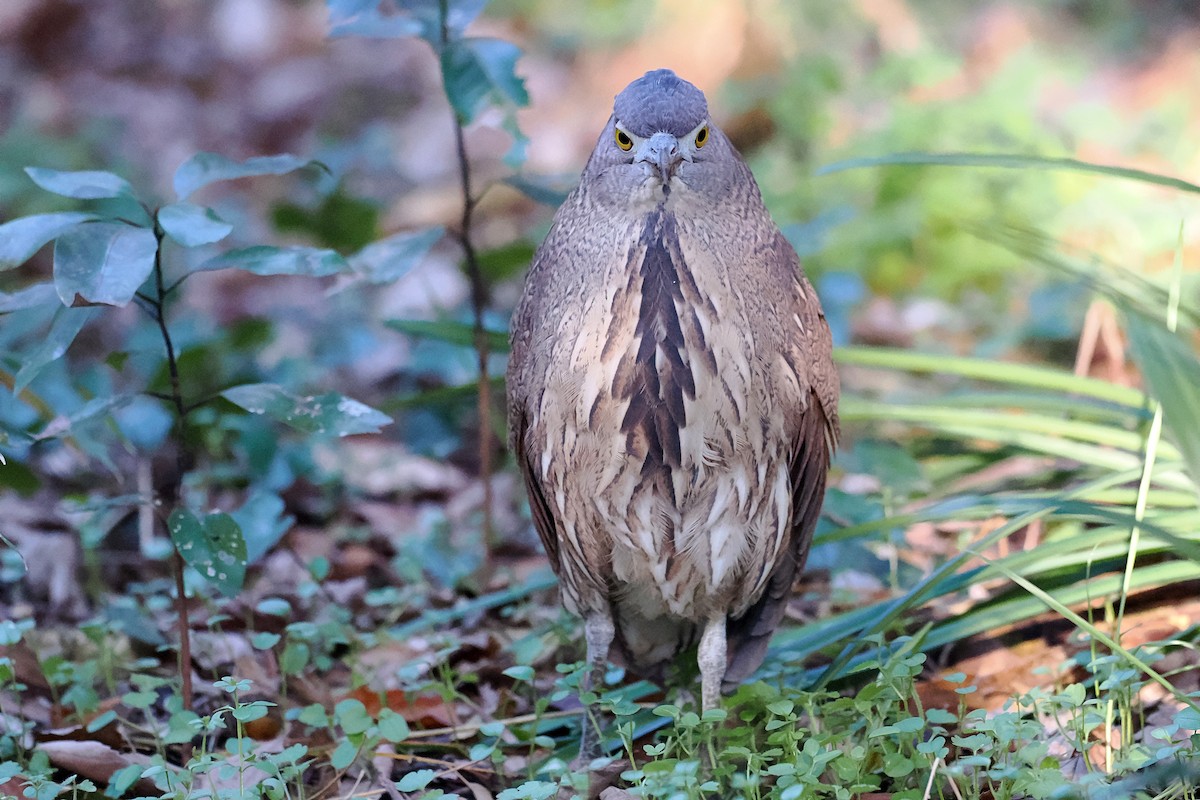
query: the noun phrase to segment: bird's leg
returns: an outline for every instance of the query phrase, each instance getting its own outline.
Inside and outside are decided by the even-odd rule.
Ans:
[[[607,669],[609,652],[615,633],[614,624],[609,611],[589,611],[585,617],[585,637],[587,649],[587,668],[584,675],[581,688],[583,692],[591,692],[602,688]],[[599,711],[590,704],[586,704],[580,752],[580,759],[585,764],[602,755],[602,743]]]
[[[720,704],[721,688],[727,665],[726,650],[726,617],[724,613],[718,613],[709,618],[706,624],[698,647],[697,660],[701,675],[702,695],[702,712],[715,708]]]

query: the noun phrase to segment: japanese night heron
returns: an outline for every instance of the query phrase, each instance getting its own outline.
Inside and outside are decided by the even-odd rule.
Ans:
[[[577,186],[557,212],[549,233],[535,255],[512,325],[508,383],[511,444],[523,474],[535,525],[559,579],[564,604],[584,619],[591,681],[611,656],[637,673],[656,675],[676,654],[696,643],[705,711],[759,667],[805,560],[822,502],[830,456],[838,435],[838,377],[831,359],[831,336],[817,297],[801,268],[797,255],[770,217],[751,172],[729,140],[710,119],[704,94],[666,69],[649,72],[621,92]]]

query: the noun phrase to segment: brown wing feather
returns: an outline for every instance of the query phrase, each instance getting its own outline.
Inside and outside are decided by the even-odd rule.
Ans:
[[[529,426],[527,413],[521,409],[517,414],[517,423],[515,443],[515,455],[527,492],[532,517],[538,534],[555,573],[559,573],[560,561],[559,534],[553,513],[546,499],[541,481],[534,469],[533,464],[539,460],[533,456],[527,434]]]
[[[799,422],[789,467],[792,490],[792,521],[789,541],[782,549],[762,597],[741,616],[727,622],[728,662],[723,689],[729,692],[758,669],[765,657],[770,639],[783,619],[796,575],[804,566],[823,502],[829,463],[839,435],[838,408],[839,390],[837,373],[831,357],[831,336],[817,297],[807,280],[799,278],[801,301],[795,308],[804,325],[795,328],[798,337],[789,342],[788,350],[794,367],[802,367],[810,387],[808,402]],[[783,235],[777,232],[763,263],[775,272],[774,280],[780,282],[802,275],[798,257]]]
[[[771,637],[782,621],[796,576],[805,563],[822,504],[831,452],[836,439],[836,418],[830,418],[817,394],[814,390],[809,396],[809,405],[803,416],[790,467],[793,498],[790,542],[782,550],[762,597],[741,616],[727,622],[728,663],[723,683],[724,691],[731,691],[754,672],[763,663]]]

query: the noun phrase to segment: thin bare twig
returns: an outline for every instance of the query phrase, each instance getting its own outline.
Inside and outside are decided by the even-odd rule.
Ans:
[[[483,316],[487,305],[487,289],[471,236],[473,216],[476,200],[472,193],[470,166],[466,150],[464,126],[457,112],[453,111],[455,140],[462,199],[462,211],[457,238],[463,250],[466,269],[470,281],[475,345],[479,373],[477,405],[479,420],[478,424],[480,475],[483,485],[483,511],[482,522],[485,543],[490,554],[494,541],[494,529],[492,517],[493,498],[491,452],[491,391],[488,369],[489,350]],[[439,0],[441,46],[443,50],[449,46],[448,0]]]
[[[150,306],[165,347],[170,381],[170,393],[164,398],[172,404],[175,410],[176,470],[167,492],[168,509],[178,508],[181,498],[183,477],[186,467],[183,430],[186,414],[175,348],[165,318],[166,293],[161,255],[164,233],[156,222],[153,230],[158,241],[154,263],[155,297],[143,298]],[[179,665],[183,706],[189,710],[193,707],[194,695],[192,679],[190,625],[184,578],[185,562],[175,547],[172,561],[177,597],[179,648]]]

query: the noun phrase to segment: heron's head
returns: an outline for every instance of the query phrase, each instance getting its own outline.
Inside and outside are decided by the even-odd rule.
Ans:
[[[702,177],[697,174],[702,165],[737,158],[720,132],[711,122],[705,97],[700,90],[668,69],[659,69],[647,73],[627,86],[615,99],[613,113],[593,152],[588,168],[590,174],[604,173],[606,180],[616,180],[629,187],[643,186],[649,181],[669,191],[676,178],[690,185]]]

